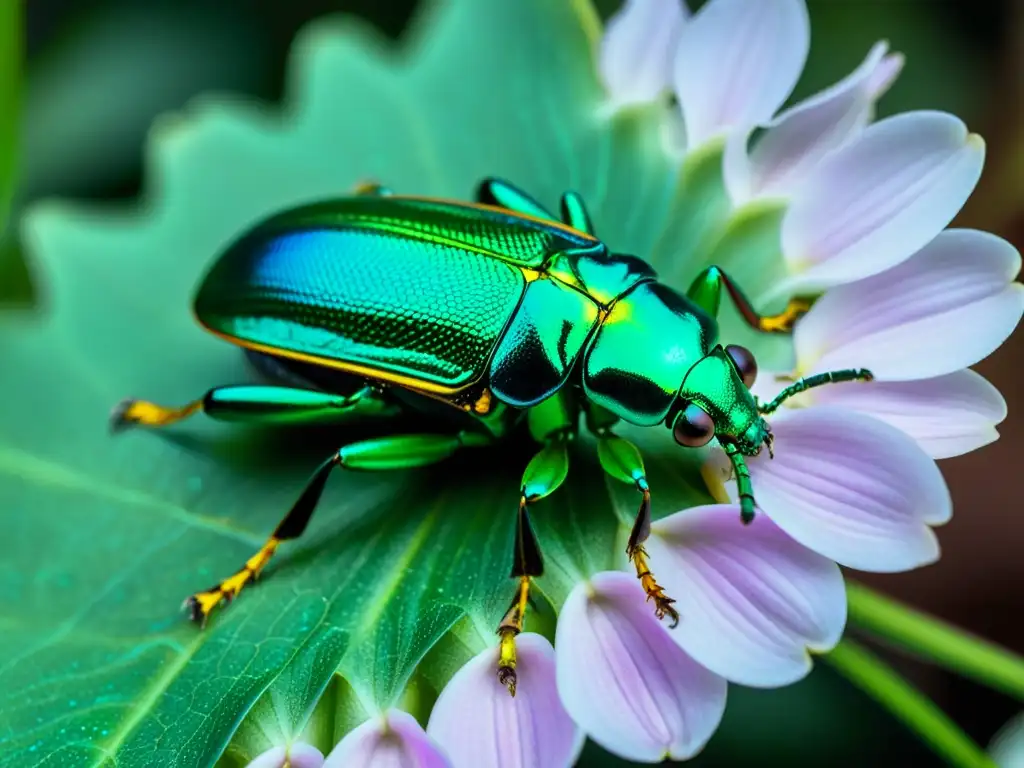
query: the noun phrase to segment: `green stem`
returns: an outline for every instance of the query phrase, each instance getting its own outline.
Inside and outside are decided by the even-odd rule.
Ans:
[[[964,768],[997,768],[996,763],[929,699],[873,654],[850,640],[844,640],[823,659],[851,682],[876,700],[912,730],[938,754],[952,765]]]
[[[1000,691],[1024,700],[1024,659],[1010,651],[882,595],[862,585],[848,582],[848,621],[851,626],[884,639],[927,660]]]

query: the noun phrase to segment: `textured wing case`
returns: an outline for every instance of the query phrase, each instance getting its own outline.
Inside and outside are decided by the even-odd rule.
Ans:
[[[599,243],[594,238],[555,222],[541,221],[492,207],[425,198],[387,196],[369,197],[350,198],[307,206],[276,216],[259,229],[352,228],[424,240],[437,245],[447,245],[486,255],[523,267],[538,268],[553,253],[579,248],[589,248]]]
[[[471,383],[485,372],[488,358],[519,303],[526,281],[519,267],[460,247],[413,239],[400,233],[344,227],[307,229],[278,234],[257,233],[233,246],[215,265],[201,287],[195,301],[196,316],[205,326],[246,346],[379,371],[452,390]]]

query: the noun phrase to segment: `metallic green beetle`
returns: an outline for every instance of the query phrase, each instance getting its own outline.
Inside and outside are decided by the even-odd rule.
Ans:
[[[500,624],[499,678],[515,695],[515,637],[522,629],[531,579],[543,573],[542,558],[529,522],[528,506],[558,489],[568,473],[568,448],[582,414],[598,441],[600,464],[609,475],[635,486],[642,498],[626,550],[659,618],[679,616],[650,571],[643,545],[650,528],[650,494],[639,450],[611,430],[619,420],[642,426],[666,425],[681,445],[699,448],[716,436],[734,465],[744,522],[753,520],[755,504],[744,457],[771,447],[772,433],[763,417],[796,392],[831,381],[870,379],[868,370],[844,370],[796,381],[769,404],[759,405],[749,390],[756,376],[756,361],[744,347],[719,345],[716,318],[723,285],[749,325],[766,332],[787,332],[808,304],[796,299],[780,316],[759,317],[738,287],[715,266],[698,275],[685,296],[660,282],[651,266],[637,257],[610,253],[596,235],[583,201],[574,192],[563,195],[561,222],[526,194],[505,182],[489,178],[480,185],[475,203],[393,195],[378,186],[365,186],[349,197],[290,210],[262,222],[227,248],[203,280],[193,303],[198,321],[213,333],[248,350],[261,369],[294,386],[231,386],[215,388],[180,409],[138,400],[125,400],[114,410],[113,425],[165,426],[200,411],[216,419],[287,423],[306,423],[369,416],[387,418],[449,406],[449,432],[383,437],[345,445],[322,464],[263,547],[235,574],[187,600],[193,619],[203,623],[217,605],[236,596],[266,565],[281,541],[298,537],[306,529],[332,468],[380,470],[436,464],[461,448],[494,444],[524,422],[542,448],[528,466],[522,481],[512,573],[517,592]]]

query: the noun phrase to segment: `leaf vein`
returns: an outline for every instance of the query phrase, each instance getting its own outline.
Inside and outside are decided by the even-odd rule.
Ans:
[[[36,485],[47,485],[70,491],[79,492],[128,505],[146,506],[190,527],[207,529],[246,543],[258,546],[263,543],[263,537],[228,524],[220,520],[200,515],[168,502],[154,498],[146,494],[106,483],[52,461],[41,458],[25,451],[7,446],[0,446],[0,473],[7,474]]]

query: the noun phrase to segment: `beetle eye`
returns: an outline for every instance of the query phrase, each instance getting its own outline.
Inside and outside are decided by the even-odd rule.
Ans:
[[[673,427],[673,436],[678,444],[688,447],[700,447],[705,445],[713,438],[715,431],[715,426],[712,417],[697,405],[690,402],[678,416]]]
[[[726,353],[734,364],[739,373],[744,384],[748,389],[753,386],[757,376],[758,370],[757,363],[752,353],[744,347],[737,345],[728,345],[725,349]]]

